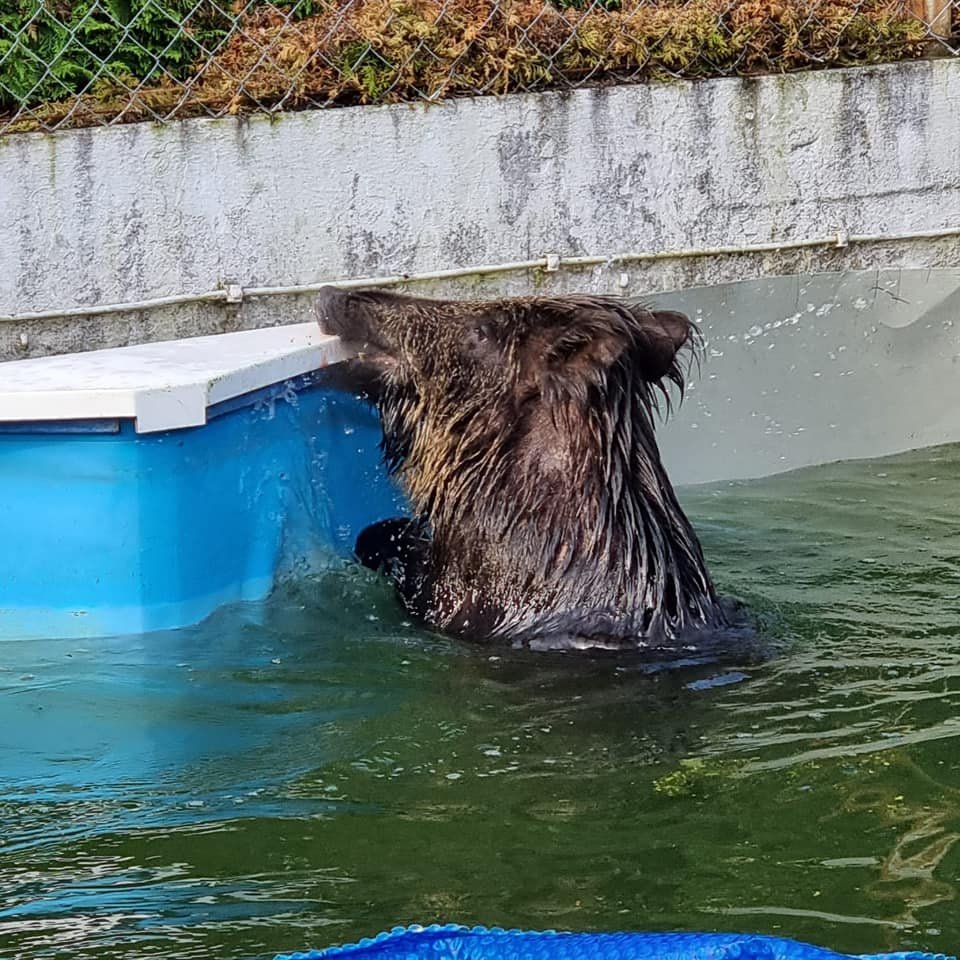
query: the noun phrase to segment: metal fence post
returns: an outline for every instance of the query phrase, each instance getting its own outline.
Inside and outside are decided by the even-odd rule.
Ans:
[[[912,13],[926,24],[932,37],[939,39],[946,39],[951,37],[953,0],[910,0],[910,8]]]

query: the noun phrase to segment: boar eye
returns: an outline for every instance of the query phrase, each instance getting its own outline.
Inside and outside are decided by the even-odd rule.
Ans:
[[[494,331],[490,324],[486,322],[481,322],[470,328],[466,335],[466,348],[470,352],[486,351],[494,342]]]

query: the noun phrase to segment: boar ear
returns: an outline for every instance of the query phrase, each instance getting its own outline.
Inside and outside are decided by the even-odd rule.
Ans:
[[[582,403],[588,402],[591,388],[602,386],[609,370],[629,348],[633,337],[633,320],[622,306],[600,298],[568,296],[548,299],[537,299],[531,304],[530,331],[523,344],[525,361],[523,365],[536,388],[548,402],[570,397]]]
[[[651,311],[642,306],[635,306],[629,309],[637,324],[634,352],[634,363],[641,376],[647,381],[657,382],[666,377],[682,387],[683,375],[677,362],[677,354],[687,344],[692,342],[696,335],[696,329],[686,315],[673,311]]]
[[[632,338],[631,325],[625,311],[608,302],[581,297],[569,297],[551,307],[549,321],[544,327],[546,343],[543,353],[543,360],[547,369],[553,374],[575,377],[579,374],[588,378],[593,374],[601,373],[613,364],[629,346]]]
[[[555,310],[545,354],[546,366],[557,374],[564,372],[569,376],[595,377],[601,375],[629,349],[631,364],[643,379],[656,383],[666,376],[678,383],[684,381],[677,363],[677,353],[696,336],[696,328],[684,314],[670,310],[652,311],[644,306],[606,298],[571,297],[563,299],[561,308]]]

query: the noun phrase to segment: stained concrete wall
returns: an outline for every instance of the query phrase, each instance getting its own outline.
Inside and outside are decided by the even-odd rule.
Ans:
[[[454,101],[443,105],[337,109],[264,118],[187,121],[164,127],[145,124],[0,138],[0,316],[211,290],[226,280],[250,285],[280,285],[496,263],[551,254],[587,255],[736,245],[824,236],[842,228],[854,233],[886,234],[960,226],[960,61],[937,61],[746,80],[734,79]],[[586,289],[636,294],[745,277],[886,265],[938,266],[960,261],[960,241],[953,239],[780,253],[696,258],[541,275],[520,273],[420,287],[425,292],[480,293]],[[160,309],[116,316],[0,324],[0,359],[305,320],[310,298],[301,296]]]

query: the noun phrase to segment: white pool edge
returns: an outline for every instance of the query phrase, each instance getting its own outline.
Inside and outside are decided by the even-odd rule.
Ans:
[[[133,419],[138,434],[204,425],[210,406],[347,359],[351,355],[337,337],[324,335],[313,322],[63,355],[0,363],[0,423],[31,423],[74,420]]]

